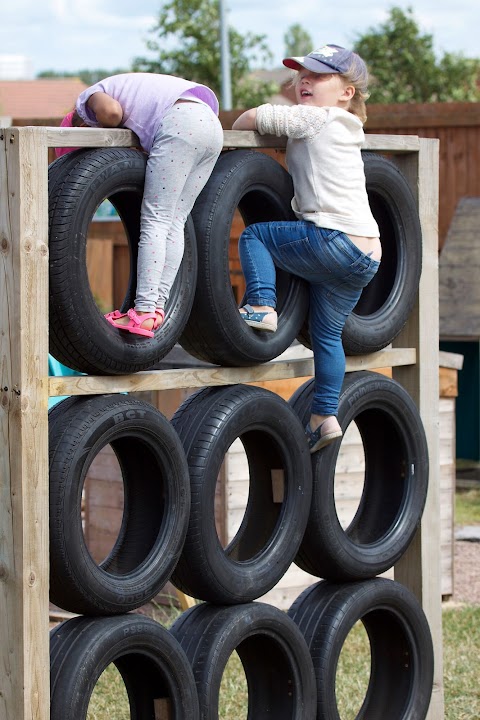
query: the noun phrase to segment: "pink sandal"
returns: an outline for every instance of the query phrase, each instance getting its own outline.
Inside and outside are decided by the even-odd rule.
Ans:
[[[127,315],[130,321],[126,324],[117,324],[114,319],[107,318],[108,321],[118,329],[127,331],[131,333],[153,338],[154,336],[154,330],[157,326],[158,320],[155,312],[142,315],[138,315],[136,311],[132,308],[127,311],[126,315]],[[149,319],[153,319],[153,329],[150,330],[142,328],[142,324]]]
[[[165,312],[162,308],[158,308],[155,310],[155,314],[160,315],[160,318],[157,317],[154,325],[154,329],[156,329],[162,325],[164,321],[165,317]]]
[[[113,321],[123,317],[127,317],[127,313],[122,313],[122,312],[118,310],[114,310],[104,315],[105,319],[111,324],[114,324]]]
[[[130,326],[131,322],[127,325],[117,325],[115,321],[121,318],[128,316],[128,312],[124,313],[118,310],[114,310],[104,315],[105,319],[112,325],[118,328],[123,329]],[[163,323],[165,316],[165,311],[158,307],[155,311],[155,317],[153,326],[153,330],[158,329]],[[142,324],[145,317],[147,316],[142,316]],[[160,314],[160,318],[156,317]]]

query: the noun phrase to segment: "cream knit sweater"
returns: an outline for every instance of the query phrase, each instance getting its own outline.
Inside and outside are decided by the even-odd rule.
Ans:
[[[256,124],[259,133],[288,137],[286,159],[288,169],[293,179],[294,193],[292,208],[299,219],[309,221],[320,227],[339,230],[352,235],[371,237],[379,237],[379,229],[370,209],[366,190],[364,168],[361,152],[364,136],[362,123],[355,115],[337,107],[318,107],[298,105],[288,106],[265,104],[257,107]]]

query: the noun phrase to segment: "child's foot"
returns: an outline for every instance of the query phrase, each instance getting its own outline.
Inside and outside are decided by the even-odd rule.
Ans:
[[[153,313],[149,311],[146,312],[142,311],[134,311],[138,317],[140,317],[148,315],[149,317],[144,319],[141,323],[140,328],[151,331],[158,329],[163,324],[165,313],[163,309],[157,307],[153,318]],[[122,313],[118,310],[116,310],[105,314],[105,317],[109,323],[117,327],[124,326],[129,326],[131,322],[130,316],[126,313]]]
[[[313,431],[311,426],[312,418],[305,428],[306,435],[310,452],[313,453],[328,445],[336,439],[342,437],[342,431],[337,419],[335,416],[327,416]]]
[[[154,331],[157,327],[158,317],[156,312],[137,312],[133,309],[129,309],[125,315],[116,311],[109,313],[105,316],[108,322],[118,329],[135,334],[153,338],[154,336]]]
[[[252,306],[247,304],[239,310],[241,316],[245,320],[246,324],[256,329],[274,332],[277,330],[277,313],[272,307],[264,306]]]

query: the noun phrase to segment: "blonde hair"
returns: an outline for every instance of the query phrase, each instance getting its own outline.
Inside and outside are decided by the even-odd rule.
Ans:
[[[357,116],[363,124],[367,121],[366,102],[370,95],[368,88],[369,77],[368,70],[365,64],[358,55],[354,55],[351,64],[347,72],[341,73],[341,77],[345,80],[347,84],[351,85],[355,88],[355,92],[349,103],[348,111]]]

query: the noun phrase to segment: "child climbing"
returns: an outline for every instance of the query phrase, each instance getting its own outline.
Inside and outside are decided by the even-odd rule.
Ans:
[[[364,139],[363,124],[366,119],[365,101],[368,97],[368,72],[364,61],[355,53],[332,43],[303,56],[283,59],[284,65],[296,71],[294,82],[296,105],[290,106],[265,104],[246,111],[233,124],[233,130],[256,130],[260,133],[287,137],[286,162],[295,187],[292,204],[297,220],[259,223],[248,226],[239,239],[239,253],[246,281],[247,304],[239,310],[246,323],[257,330],[275,332],[277,328],[275,266],[301,277],[310,284],[310,311],[309,324],[315,364],[315,387],[310,419],[305,429],[310,452],[315,452],[343,435],[337,417],[339,396],[345,372],[345,359],[341,336],[347,318],[357,303],[363,289],[377,273],[381,256],[379,229],[369,206],[361,149]]]
[[[214,93],[206,86],[173,76],[147,73],[126,73],[105,78],[82,92],[77,100],[75,110],[64,118],[62,126],[128,128],[137,134],[142,148],[148,155],[140,221],[140,237],[138,249],[137,288],[134,306],[125,313],[115,309],[104,317],[119,330],[151,338],[164,320],[166,303],[183,257],[184,247],[184,226],[196,199],[206,183],[223,146],[223,132],[218,117],[218,101]],[[61,149],[60,154],[73,148]]]

